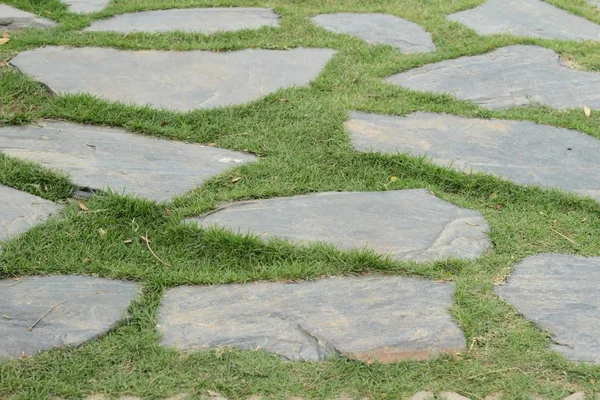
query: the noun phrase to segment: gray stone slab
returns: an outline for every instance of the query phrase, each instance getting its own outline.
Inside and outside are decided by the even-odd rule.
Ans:
[[[523,121],[473,119],[449,115],[419,112],[403,117],[353,112],[345,125],[350,132],[353,145],[359,151],[371,151],[393,154],[409,152],[414,155],[425,155],[435,164],[469,173],[473,171],[493,174],[521,184],[558,188],[593,197],[600,201],[600,141],[588,135],[576,131]]]
[[[137,12],[118,15],[108,19],[96,21],[85,31],[113,31],[125,33],[138,32],[157,32],[180,31],[208,34],[219,32],[229,32],[250,29],[257,29],[264,26],[279,27],[279,17],[272,9],[264,8],[197,8],[164,10]]]
[[[554,349],[570,360],[599,363],[600,358],[600,294],[597,289],[600,278],[600,258],[587,258],[576,256],[553,254],[544,254],[527,258],[517,265],[507,284],[496,288],[497,293],[513,306],[526,318],[553,335]]]
[[[600,7],[600,0],[587,0],[591,5],[596,5],[594,6]]]
[[[33,14],[13,7],[5,4],[0,3],[0,32],[5,31],[11,31],[29,28],[47,28],[56,26],[58,24],[51,20],[37,16]]]
[[[299,48],[287,51],[265,50],[248,50],[229,52],[191,51],[126,51],[104,48],[80,48],[46,47],[20,53],[10,63],[18,69],[49,86],[54,91],[60,93],[87,93],[110,100],[182,111],[194,109],[243,104],[284,88],[307,84],[316,78],[324,66],[336,52],[328,49],[311,49]]]
[[[128,307],[138,294],[139,288],[136,283],[81,276],[49,276],[45,277],[24,277],[20,281],[8,280],[0,280],[0,353],[0,357],[11,357],[32,356],[41,351],[64,346],[78,345],[105,333],[115,326],[125,315]],[[43,317],[32,330],[28,329],[42,316]],[[56,305],[58,305],[45,316],[43,315]]]
[[[198,350],[232,345],[243,349],[260,349],[275,353],[287,359],[318,361],[334,354],[340,354],[360,360],[392,362],[408,359],[426,359],[433,355],[459,352],[465,348],[465,339],[461,330],[453,321],[447,309],[452,305],[453,285],[397,276],[373,277],[332,278],[300,283],[257,283],[241,285],[201,286],[181,286],[167,291],[159,311],[159,330],[163,335],[162,344],[184,350]]]
[[[91,13],[100,11],[107,7],[111,0],[61,0],[68,4],[70,12],[79,13]]]
[[[501,48],[487,54],[443,61],[407,71],[388,78],[388,82],[413,90],[452,95],[461,100],[468,100],[486,108],[494,109],[535,104],[541,104],[560,109],[579,108],[585,105],[596,109],[600,108],[600,73],[571,70],[562,62],[553,50],[535,46],[518,45]]]
[[[278,237],[297,243],[324,242],[335,245],[342,249],[361,249],[368,248],[398,260],[410,260],[425,261],[445,259],[449,257],[471,259],[477,257],[491,246],[487,233],[490,228],[483,216],[478,212],[460,208],[439,199],[424,189],[378,192],[335,192],[301,196],[234,203],[217,212],[187,220],[204,228],[215,226],[227,228],[235,232],[250,232],[266,237]]]
[[[144,197],[158,201],[165,201],[194,189],[208,179],[242,163],[257,161],[254,156],[244,153],[223,149],[154,138],[111,128],[90,126],[59,122],[44,122],[39,125],[31,126],[8,126],[0,128],[0,151],[10,156],[36,162],[46,167],[67,172],[74,183],[81,187],[99,190],[110,188],[115,191]]]
[[[429,33],[424,30],[421,26],[415,23],[392,15],[369,13],[336,13],[334,14],[324,14],[313,17],[312,21],[316,24],[332,32],[347,34],[359,37],[370,44],[387,44],[398,48],[405,53],[419,53],[434,52],[436,48]]]

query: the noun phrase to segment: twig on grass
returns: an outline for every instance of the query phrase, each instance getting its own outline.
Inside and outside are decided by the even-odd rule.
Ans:
[[[172,267],[172,265],[164,261],[154,252],[150,246],[150,240],[148,237],[148,231],[146,235],[147,236],[140,236],[141,239],[145,242],[147,247],[150,252],[154,257],[157,260],[162,264],[170,268]]]

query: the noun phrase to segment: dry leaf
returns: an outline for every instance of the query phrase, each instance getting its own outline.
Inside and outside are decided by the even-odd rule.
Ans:
[[[1,36],[3,38],[10,38],[11,36],[9,32],[3,32]]]
[[[78,201],[79,206],[81,210],[85,211],[89,211],[89,209],[82,201]]]
[[[130,244],[134,241],[132,239],[128,239],[123,242],[126,244]]]
[[[238,177],[231,179],[231,183],[235,183],[241,180],[241,177]]]
[[[98,229],[98,234],[99,232],[100,236],[106,236],[107,232],[106,230],[102,229]]]
[[[171,209],[167,209],[166,212],[167,215],[170,216],[172,215],[172,211]]]
[[[586,117],[590,117],[591,113],[591,109],[586,105],[584,105],[583,108],[584,112],[586,116]]]
[[[4,38],[0,38],[0,45],[2,45],[8,43],[10,40],[10,38],[6,38],[2,37]]]
[[[503,208],[504,206],[504,204],[500,203],[499,203],[495,205],[494,208],[495,210],[499,210]]]
[[[497,193],[493,193],[488,197],[491,199],[496,199],[498,197]]]

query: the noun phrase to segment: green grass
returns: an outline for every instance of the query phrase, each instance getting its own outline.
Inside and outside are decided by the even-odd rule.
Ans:
[[[469,117],[518,119],[576,129],[600,139],[600,112],[586,118],[582,110],[556,111],[542,106],[490,111],[450,97],[413,92],[387,84],[382,78],[414,67],[441,60],[483,53],[511,44],[536,44],[553,49],[577,68],[600,72],[600,42],[580,43],[517,38],[508,35],[484,37],[445,19],[445,15],[481,4],[484,0],[115,0],[105,11],[87,16],[72,14],[57,0],[5,0],[11,4],[62,23],[53,30],[14,33],[10,42],[0,47],[0,61],[6,61],[19,52],[44,45],[103,46],[125,49],[222,50],[257,48],[328,47],[339,52],[309,87],[284,90],[243,106],[178,113],[108,102],[84,95],[55,97],[43,86],[0,64],[0,124],[22,124],[46,118],[120,127],[144,134],[249,151],[264,158],[258,163],[241,166],[209,181],[206,185],[165,205],[111,194],[97,195],[85,202],[90,211],[83,211],[75,202],[67,205],[63,219],[53,220],[3,245],[0,261],[0,279],[31,274],[90,274],[142,282],[145,291],[130,309],[131,318],[106,336],[78,348],[50,351],[33,358],[0,362],[0,398],[43,399],[53,396],[76,398],[99,392],[112,396],[133,395],[154,399],[185,392],[199,396],[211,390],[235,400],[256,394],[279,400],[293,395],[323,400],[340,394],[399,400],[421,390],[452,390],[475,399],[500,391],[508,399],[543,398],[558,399],[581,389],[589,394],[600,390],[600,366],[572,363],[550,350],[551,338],[518,315],[514,309],[494,295],[493,286],[509,276],[512,266],[526,256],[548,252],[600,256],[600,205],[594,201],[552,190],[520,186],[483,174],[466,175],[432,165],[426,160],[405,155],[389,156],[353,152],[343,125],[349,109],[403,115],[416,111],[444,112]],[[158,306],[164,290],[175,285],[313,279],[324,275],[393,274],[454,281],[457,286],[452,314],[467,336],[468,350],[461,355],[387,365],[359,363],[342,357],[319,363],[288,363],[268,353],[226,350],[182,354],[161,348],[155,326]],[[491,225],[495,249],[476,261],[452,261],[423,264],[394,262],[371,253],[341,252],[324,245],[300,247],[276,241],[266,243],[253,236],[242,237],[215,230],[201,230],[180,224],[182,218],[214,209],[221,202],[339,190],[393,190],[425,187],[449,202],[482,212]],[[210,35],[176,33],[124,35],[78,31],[94,20],[129,11],[176,7],[229,5],[274,7],[282,16],[281,28]],[[388,46],[370,46],[352,37],[332,34],[311,25],[305,17],[334,11],[378,11],[397,15],[423,25],[433,36],[438,52],[425,55],[403,55]],[[66,202],[73,189],[67,177],[0,155],[0,183],[53,200]],[[547,0],[599,24],[600,12],[583,0]],[[148,233],[155,252],[173,266],[168,269],[154,259],[138,236]]]

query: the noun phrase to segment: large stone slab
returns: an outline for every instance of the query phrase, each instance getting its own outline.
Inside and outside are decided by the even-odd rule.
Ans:
[[[542,47],[517,45],[501,48],[487,54],[444,61],[428,65],[389,77],[388,82],[414,90],[452,95],[461,100],[468,100],[487,108],[493,109],[534,104],[540,104],[561,109],[582,107],[586,105],[593,108],[600,108],[600,74],[596,73],[572,70],[562,63],[554,51]]]
[[[465,339],[461,330],[453,321],[447,310],[452,304],[453,285],[403,277],[334,278],[298,283],[257,283],[242,285],[200,286],[183,286],[166,291],[159,313],[159,330],[163,335],[162,344],[184,350],[197,350],[225,346],[233,346],[245,349],[260,349],[275,353],[287,359],[318,361],[334,354],[340,354],[361,360],[392,362],[408,359],[425,359],[433,355],[459,352],[465,348]]]
[[[108,19],[96,21],[85,30],[90,31],[113,31],[125,33],[138,32],[157,32],[180,31],[208,34],[219,32],[229,32],[250,29],[257,29],[264,26],[279,27],[279,17],[272,9],[262,8],[196,8],[149,11],[121,14]]]
[[[41,351],[53,348],[80,344],[107,332],[116,325],[125,315],[128,307],[138,294],[139,288],[135,283],[80,276],[49,276],[45,277],[24,277],[20,281],[8,280],[0,281],[0,353],[0,357],[11,357],[32,356]]]
[[[298,243],[323,242],[332,244],[342,249],[369,249],[388,255],[397,260],[410,260],[425,261],[445,259],[450,257],[470,259],[475,258],[491,246],[487,233],[490,228],[483,216],[478,212],[460,208],[439,199],[424,189],[377,192],[337,192],[253,201],[232,204],[214,213],[187,220],[203,228],[217,226],[244,233],[251,232],[262,236],[283,238]]]
[[[7,126],[0,129],[0,151],[10,156],[39,163],[46,167],[67,172],[74,183],[81,187],[99,190],[110,188],[115,191],[144,197],[158,201],[170,200],[174,196],[183,194],[202,184],[206,180],[236,165],[257,160],[254,156],[247,154],[224,149],[159,139],[130,133],[120,129],[80,125],[62,122],[45,122],[34,126]]]
[[[63,0],[69,7],[69,11],[76,13],[91,13],[100,11],[107,7],[111,0]]]
[[[39,17],[33,14],[13,7],[5,4],[0,3],[0,32],[5,31],[11,31],[29,28],[47,28],[57,26],[56,22],[48,19]]]
[[[593,362],[600,362],[600,294],[597,289],[600,279],[600,257],[592,258],[555,254],[545,254],[527,258],[516,266],[506,285],[497,287],[496,292],[514,306],[524,317],[552,334],[554,343],[553,348],[570,360]]]
[[[337,13],[318,15],[312,18],[313,22],[329,31],[357,36],[370,44],[388,44],[398,48],[405,53],[421,53],[432,52],[436,49],[430,34],[424,30],[421,26],[415,23],[392,15],[369,13]]]
[[[360,151],[373,151],[391,154],[407,152],[416,155],[426,155],[433,163],[468,173],[472,171],[494,174],[521,184],[559,188],[600,199],[600,141],[588,135],[576,131],[522,121],[472,119],[449,115],[419,112],[402,117],[353,112],[345,125],[350,132],[353,146]]]
[[[104,48],[80,48],[46,47],[20,53],[10,63],[23,72],[44,83],[57,93],[88,93],[110,100],[182,111],[188,111],[192,109],[244,104],[280,89],[300,85],[306,85],[316,77],[336,51],[327,49],[309,49],[299,48],[286,51],[264,50],[248,50],[229,52],[191,51],[126,51]]]

